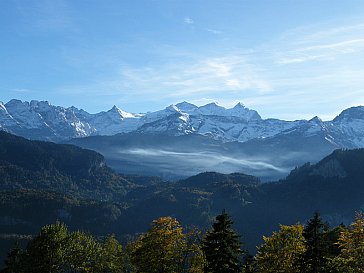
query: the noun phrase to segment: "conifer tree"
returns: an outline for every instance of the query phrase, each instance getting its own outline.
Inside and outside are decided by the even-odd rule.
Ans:
[[[329,259],[330,259],[334,258],[340,254],[339,241],[340,236],[342,232],[346,231],[347,229],[343,223],[342,222],[339,226],[332,228],[329,229],[326,233],[326,239],[328,246],[328,250],[327,248],[328,254],[327,253]]]
[[[206,265],[205,272],[212,273],[233,273],[240,272],[239,258],[243,252],[241,249],[241,243],[239,239],[239,235],[232,229],[233,222],[228,214],[224,210],[222,214],[218,215],[215,222],[213,225],[211,230],[207,232],[202,241],[202,249],[205,255],[206,259]]]
[[[327,235],[328,235],[328,225],[322,221],[319,212],[315,212],[313,216],[307,223],[303,231],[303,236],[305,239],[305,243],[306,249],[303,255],[302,263],[303,271],[309,273],[321,273],[326,272],[327,262],[327,258],[329,254],[330,247]]]

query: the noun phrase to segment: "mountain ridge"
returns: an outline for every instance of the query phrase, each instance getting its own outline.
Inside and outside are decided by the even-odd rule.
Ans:
[[[128,113],[114,106],[109,110],[94,114],[90,114],[73,106],[66,108],[55,106],[45,101],[23,102],[19,100],[13,100],[0,106],[0,129],[29,139],[53,141],[60,143],[69,143],[95,150],[103,155],[110,166],[123,173],[145,175],[161,176],[165,179],[178,179],[206,171],[216,171],[224,173],[242,172],[258,176],[265,181],[283,178],[289,170],[308,161],[316,162],[336,149],[345,148],[351,149],[364,147],[364,106],[347,108],[331,121],[324,121],[316,116],[309,120],[288,121],[276,119],[262,119],[259,114],[240,103],[229,109],[212,103],[199,107],[187,102],[182,102],[158,111],[141,114]]]
[[[311,134],[321,130],[327,131],[327,141],[332,141],[344,147],[355,148],[364,146],[364,106],[352,107],[344,110],[331,121],[323,121],[317,117],[307,120],[288,121],[270,118],[263,120],[257,111],[245,107],[242,103],[238,103],[234,107],[227,109],[214,103],[210,103],[199,107],[187,102],[182,102],[175,105],[171,105],[162,110],[140,114],[127,113],[114,105],[110,110],[92,114],[73,106],[66,108],[59,106],[55,106],[46,101],[39,101],[33,100],[29,102],[14,99],[0,106],[0,129],[32,139],[49,140],[58,142],[76,138],[98,135],[112,135],[129,132],[168,134],[173,135],[198,134],[205,135],[224,142],[238,141],[243,142],[255,139],[269,138],[288,133],[293,130],[301,130],[306,127],[304,134]]]

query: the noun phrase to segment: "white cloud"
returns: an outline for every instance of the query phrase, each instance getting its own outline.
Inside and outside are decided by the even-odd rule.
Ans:
[[[232,171],[237,171],[243,167],[248,167],[254,170],[261,170],[262,168],[276,171],[282,173],[287,173],[287,169],[269,163],[268,160],[266,161],[260,159],[256,159],[250,158],[246,156],[235,157],[223,155],[221,153],[207,152],[179,152],[167,150],[139,148],[134,148],[136,149],[122,150],[118,153],[120,154],[144,156],[148,158],[156,158],[157,161],[159,158],[163,158],[167,157],[176,159],[177,162],[184,161],[182,162],[193,164],[197,166],[202,166],[206,169],[212,168],[216,168],[220,164],[227,164],[234,168]]]
[[[254,66],[246,62],[242,56],[233,56],[232,57],[199,59],[193,62],[178,64],[170,64],[157,67],[151,67],[138,69],[125,67],[121,71],[121,76],[124,82],[128,83],[129,87],[135,90],[144,90],[144,92],[149,92],[146,90],[159,90],[161,96],[167,97],[190,96],[194,95],[203,96],[203,94],[212,94],[248,90],[254,90],[260,92],[268,92],[272,89],[269,83],[259,76]]]
[[[214,29],[208,28],[205,30],[213,34],[222,34],[222,31],[221,31]]]
[[[296,64],[315,61],[332,61],[344,55],[349,54],[359,53],[364,51],[364,24],[354,24],[352,25],[334,27],[322,30],[319,26],[304,29],[299,31],[295,30],[292,31],[288,34],[283,35],[281,40],[277,42],[276,48],[273,48],[276,58],[275,62],[279,64]]]
[[[194,20],[193,19],[189,17],[185,17],[184,19],[184,23],[189,24],[194,24]]]
[[[150,62],[149,66],[132,65],[122,62],[113,64],[118,72],[106,78],[97,79],[84,85],[62,88],[62,92],[84,92],[98,96],[121,96],[125,104],[137,101],[150,102],[168,105],[173,102],[186,100],[198,104],[218,101],[224,106],[232,106],[240,100],[250,108],[256,109],[265,117],[276,117],[289,119],[310,118],[315,115],[328,116],[323,113],[337,113],[345,107],[361,103],[356,98],[363,98],[364,88],[364,70],[362,64],[364,57],[364,24],[354,24],[346,26],[323,28],[319,26],[312,26],[298,31],[294,30],[278,39],[255,48],[228,50],[223,47],[204,52],[194,52],[174,46],[154,46],[153,53],[161,58],[156,62]],[[186,17],[185,24],[193,23],[192,18]],[[146,107],[143,111],[151,110]]]

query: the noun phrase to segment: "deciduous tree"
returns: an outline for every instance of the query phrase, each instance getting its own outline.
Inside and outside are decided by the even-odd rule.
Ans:
[[[339,247],[341,251],[338,257],[334,258],[331,264],[333,268],[339,269],[339,272],[352,273],[364,273],[364,217],[362,213],[358,213],[354,222],[350,225],[348,229],[343,229],[340,235],[338,242]]]
[[[67,227],[62,223],[57,222],[57,223],[52,225],[48,225],[42,228],[39,234],[28,244],[24,258],[23,263],[24,269],[23,267],[24,272],[33,273],[46,272],[53,273],[57,273],[61,271],[65,262],[66,258],[65,250],[69,234]]]
[[[258,252],[256,256],[256,260],[259,273],[300,273],[299,259],[305,251],[305,247],[303,234],[303,226],[299,224],[290,226],[282,225],[281,224],[279,232],[273,232],[272,237],[267,237],[263,236],[264,243],[258,248]]]
[[[151,273],[165,273],[180,272],[183,270],[184,252],[186,245],[185,236],[182,231],[182,227],[176,219],[169,217],[162,217],[153,221],[151,227],[146,234],[140,236],[131,246],[131,260],[136,272]]]

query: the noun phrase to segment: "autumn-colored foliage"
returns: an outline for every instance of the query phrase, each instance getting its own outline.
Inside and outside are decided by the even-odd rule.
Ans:
[[[232,221],[227,213],[222,214],[217,216],[212,228],[204,235],[197,229],[184,229],[176,219],[171,217],[162,217],[153,221],[149,230],[123,247],[114,235],[101,239],[81,231],[69,231],[66,225],[58,222],[52,225],[44,226],[36,237],[32,239],[24,249],[18,245],[10,251],[5,262],[5,267],[0,273],[135,273],[219,273],[228,272],[251,273],[364,273],[364,218],[363,214],[358,213],[354,222],[347,228],[342,225],[332,229],[322,222],[317,212],[305,227],[300,224],[290,225],[280,225],[280,229],[269,236],[264,236],[262,245],[258,247],[256,256],[244,255],[238,235],[231,227]]]

